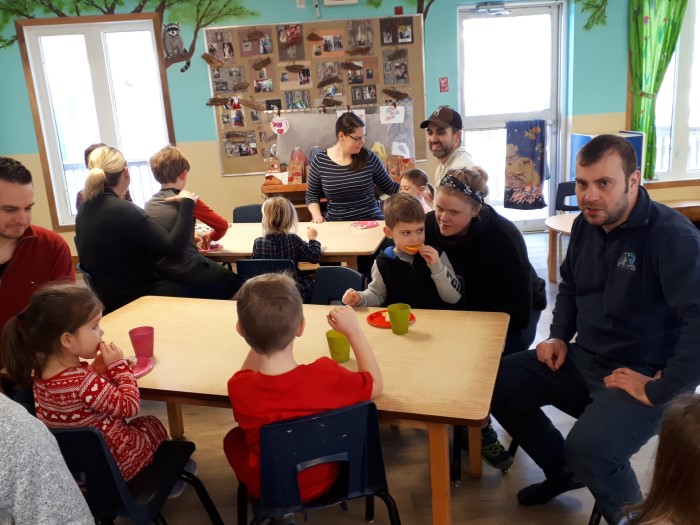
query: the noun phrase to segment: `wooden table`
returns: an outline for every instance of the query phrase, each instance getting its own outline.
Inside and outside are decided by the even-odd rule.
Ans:
[[[345,263],[351,268],[357,270],[357,260],[359,256],[373,255],[379,247],[385,237],[383,230],[384,222],[379,220],[379,226],[362,230],[351,229],[352,220],[314,224],[307,222],[299,223],[297,233],[302,239],[307,240],[307,226],[314,226],[318,231],[318,238],[322,246],[322,262],[336,262]],[[223,245],[221,249],[209,252],[205,255],[214,260],[222,262],[234,262],[239,259],[251,257],[254,239],[263,235],[261,225],[257,223],[233,223],[226,234],[219,242]]]
[[[558,261],[557,246],[557,242],[559,235],[563,234],[570,235],[574,219],[580,214],[578,213],[567,213],[551,216],[545,219],[545,225],[549,228],[548,253],[547,263],[548,269],[548,279],[552,282],[557,282]]]
[[[662,203],[677,210],[691,221],[695,223],[700,222],[700,200],[658,200]]]
[[[477,452],[470,455],[470,474],[475,477],[481,476],[481,426],[488,417],[495,379],[506,335],[508,316],[502,313],[414,310],[416,321],[406,335],[398,336],[386,329],[375,328],[367,324],[366,317],[377,308],[357,308],[356,313],[377,357],[384,378],[384,393],[375,400],[383,420],[407,420],[427,427],[429,438],[433,523],[443,525],[451,524],[448,425],[468,425],[470,449]],[[235,331],[237,316],[234,302],[147,296],[139,299],[105,316],[101,324],[107,341],[114,341],[123,348],[130,349],[128,330],[136,326],[149,324],[155,327],[155,365],[152,371],[138,380],[143,398],[168,402],[171,436],[180,436],[184,433],[179,403],[231,408],[227,394],[227,381],[241,366],[248,351],[246,343]],[[303,336],[295,343],[295,355],[298,363],[309,363],[328,352],[325,338],[327,306],[304,305],[306,327]],[[356,371],[356,362],[352,359],[345,366]]]

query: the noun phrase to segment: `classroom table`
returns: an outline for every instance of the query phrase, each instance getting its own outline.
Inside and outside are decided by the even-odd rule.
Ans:
[[[382,420],[392,423],[407,421],[428,430],[432,496],[433,524],[445,525],[451,523],[448,429],[450,425],[469,426],[469,450],[479,451],[481,447],[481,427],[488,418],[493,390],[508,325],[508,314],[482,312],[413,310],[416,320],[406,335],[395,335],[388,329],[375,328],[367,323],[367,315],[379,308],[356,308],[356,313],[377,357],[384,378],[384,393],[375,400]],[[180,403],[230,408],[226,382],[241,366],[248,351],[246,343],[236,332],[236,302],[145,296],[105,316],[101,323],[106,341],[113,341],[125,349],[131,349],[127,330],[142,325],[155,326],[154,369],[138,380],[142,398],[167,402],[171,435],[176,438],[184,434]],[[330,306],[304,305],[306,324],[303,336],[296,339],[294,349],[297,362],[308,363],[328,353],[325,331],[329,329],[326,319]],[[469,457],[469,470],[473,477],[481,476],[482,456],[477,452]],[[343,366],[356,370],[356,362],[353,358]]]
[[[357,270],[357,261],[359,256],[373,255],[379,247],[385,237],[383,229],[384,221],[376,221],[379,226],[363,229],[355,229],[350,226],[355,221],[336,221],[317,224],[303,222],[298,224],[297,233],[303,240],[308,240],[307,233],[308,227],[312,226],[318,230],[318,240],[322,247],[322,262],[333,262],[346,263],[348,267]],[[235,263],[238,259],[251,257],[254,240],[263,235],[261,224],[257,223],[233,223],[224,237],[219,242],[224,246],[220,249],[208,251],[205,255],[215,261]]]

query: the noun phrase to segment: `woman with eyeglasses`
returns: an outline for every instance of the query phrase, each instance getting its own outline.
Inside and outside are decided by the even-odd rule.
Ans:
[[[352,112],[346,112],[338,118],[335,128],[337,141],[335,145],[316,155],[311,164],[306,195],[306,203],[312,217],[312,222],[383,219],[384,217],[374,191],[375,184],[383,192],[390,195],[399,191],[399,184],[392,181],[381,161],[374,152],[365,147],[365,122]],[[320,201],[324,196],[328,200],[325,218],[321,211]]]

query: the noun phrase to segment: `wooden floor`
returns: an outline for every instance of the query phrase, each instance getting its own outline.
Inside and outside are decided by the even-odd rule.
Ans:
[[[503,525],[547,525],[586,524],[593,505],[593,498],[585,488],[561,496],[544,506],[526,508],[517,504],[516,492],[526,485],[543,480],[542,473],[521,449],[510,471],[505,474],[484,465],[484,476],[479,480],[470,479],[467,472],[467,461],[463,461],[463,485],[452,488],[452,514],[454,524]],[[431,523],[431,508],[427,435],[425,431],[407,428],[394,429],[385,427],[381,435],[390,490],[398,505],[404,525],[427,525]],[[186,438],[195,442],[198,448],[194,455],[199,468],[199,477],[206,485],[226,524],[236,524],[236,481],[222,451],[222,438],[234,424],[231,410],[184,406]],[[193,490],[188,487],[183,495],[168,502],[162,512],[170,525],[207,523],[206,515],[200,505]],[[347,514],[337,507],[315,511],[309,515],[308,524],[360,524],[364,522],[362,501],[353,501]],[[526,234],[530,258],[539,275],[546,279],[547,233]],[[632,461],[643,487],[647,487],[656,441],[655,437]],[[538,341],[547,336],[556,289],[556,284],[547,282],[549,306],[542,316],[538,329]],[[141,414],[154,414],[166,424],[165,407],[160,403],[143,401]],[[550,414],[559,428],[566,433],[574,420],[551,408]],[[382,502],[377,500],[375,524],[387,524],[388,520]],[[495,425],[505,444],[511,441],[499,426]]]

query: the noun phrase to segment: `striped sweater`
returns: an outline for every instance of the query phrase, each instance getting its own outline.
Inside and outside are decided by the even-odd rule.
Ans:
[[[81,367],[69,368],[48,379],[35,378],[33,388],[37,417],[49,427],[54,428],[96,427],[100,430],[122,474],[127,481],[133,477],[152,461],[154,452],[167,437],[167,432],[158,419],[153,416],[138,417],[128,422],[124,419],[134,417],[139,412],[140,396],[135,378],[126,361],[122,359],[110,364],[104,376],[97,374],[84,362]]]
[[[314,158],[311,165],[306,196],[306,204],[319,203],[322,197],[326,198],[328,202],[325,220],[330,221],[363,220],[384,218],[373,189],[375,184],[384,192],[391,195],[399,191],[399,184],[392,181],[378,156],[370,150],[368,164],[362,169],[353,171],[347,166],[341,166],[332,161],[326,151],[317,154]]]

